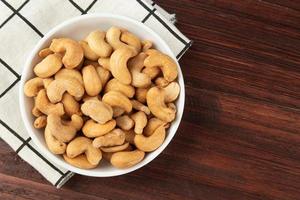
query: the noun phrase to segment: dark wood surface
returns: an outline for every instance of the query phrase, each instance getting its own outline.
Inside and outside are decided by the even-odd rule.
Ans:
[[[111,199],[115,200],[136,199],[227,199],[293,200],[300,199],[300,46],[300,1],[285,0],[160,0],[156,2],[168,11],[177,13],[177,27],[195,43],[180,61],[186,82],[186,102],[184,116],[180,127],[172,142],[160,156],[148,165],[137,171],[123,176],[111,178],[94,178],[75,175],[62,189],[57,190],[20,158],[1,140],[0,145],[0,199]]]

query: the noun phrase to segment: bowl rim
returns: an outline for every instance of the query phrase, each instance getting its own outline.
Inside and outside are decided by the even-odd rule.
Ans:
[[[179,64],[176,58],[167,43],[155,32],[144,24],[140,22],[124,16],[112,14],[104,13],[98,13],[96,14],[88,14],[80,16],[75,17],[67,20],[59,24],[54,27],[44,35],[34,47],[27,57],[25,64],[23,69],[19,87],[19,105],[21,113],[21,117],[24,124],[29,135],[40,152],[43,155],[52,162],[57,165],[75,173],[87,176],[100,177],[110,177],[117,176],[129,173],[134,171],[143,167],[149,163],[157,157],[168,145],[171,141],[175,135],[181,122],[183,114],[185,103],[185,89],[184,78]],[[25,108],[25,96],[23,88],[25,83],[25,74],[27,74],[30,68],[32,68],[31,62],[42,47],[45,42],[61,29],[72,24],[89,19],[90,18],[110,18],[115,20],[119,20],[128,21],[139,27],[141,27],[151,34],[155,36],[164,48],[168,51],[168,55],[174,59],[178,67],[179,73],[181,77],[181,84],[179,80],[179,82],[181,91],[180,91],[182,98],[178,100],[182,106],[179,107],[177,111],[178,112],[177,116],[178,123],[172,125],[176,128],[174,128],[174,132],[171,136],[169,140],[165,139],[163,143],[159,148],[152,152],[152,157],[147,160],[143,159],[140,163],[129,168],[121,169],[116,170],[118,171],[104,172],[97,172],[85,169],[78,168],[71,165],[65,161],[59,159],[46,148],[44,144],[41,143],[33,131],[34,128],[30,119],[27,118]],[[170,130],[168,134],[171,134]]]

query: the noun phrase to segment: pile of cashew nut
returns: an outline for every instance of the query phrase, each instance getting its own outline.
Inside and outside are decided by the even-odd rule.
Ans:
[[[53,39],[49,47],[41,50],[38,55],[42,60],[33,67],[35,77],[27,81],[24,87],[25,95],[34,99],[34,103],[31,114],[36,117],[33,124],[35,128],[44,130],[45,141],[51,153],[62,155],[66,162],[79,168],[90,169],[98,166],[102,157],[110,162],[115,168],[125,168],[133,166],[143,160],[145,153],[154,151],[164,142],[166,135],[166,130],[175,118],[176,114],[176,107],[174,103],[180,93],[180,86],[176,81],[178,74],[176,62],[169,56],[153,48],[152,41],[141,41],[138,37],[126,30],[116,27],[112,27],[106,31],[97,30],[89,33],[85,39],[79,42],[69,38],[61,38]]]

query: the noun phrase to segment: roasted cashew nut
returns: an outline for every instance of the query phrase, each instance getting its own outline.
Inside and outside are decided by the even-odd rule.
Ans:
[[[172,82],[167,85],[167,86],[163,88],[165,95],[165,102],[167,103],[172,102],[176,100],[180,92],[180,85],[176,82]]]
[[[134,143],[139,150],[146,152],[150,152],[156,150],[163,142],[165,138],[166,134],[165,127],[162,125],[156,129],[153,134],[147,137],[141,134],[135,136],[134,139]]]
[[[107,122],[112,119],[113,115],[113,111],[110,105],[108,103],[107,105],[105,101],[102,102],[98,100],[95,100],[91,99],[93,100],[88,100],[84,102],[81,106],[81,110],[83,113],[84,114],[90,117],[94,120],[101,124],[105,124]]]
[[[117,168],[128,168],[133,166],[140,162],[144,158],[145,154],[143,151],[137,150],[133,150],[135,151],[124,151],[113,153],[110,160],[112,165]]]
[[[25,83],[24,88],[24,92],[27,97],[33,97],[37,96],[38,92],[44,87],[43,79],[38,77],[36,77],[34,78],[29,80]]]
[[[116,125],[116,120],[111,120],[107,122],[104,124],[100,124],[91,119],[87,121],[86,121],[82,129],[82,131],[85,136],[90,138],[97,137],[104,135],[107,133],[108,133],[114,129]]]
[[[49,150],[54,154],[64,154],[66,150],[67,144],[63,142],[61,142],[54,137],[51,132],[46,126],[44,133],[44,135],[45,141]]]
[[[119,48],[112,53],[110,60],[110,70],[113,76],[117,79],[122,83],[125,84],[130,84],[132,80],[131,74],[128,69],[127,64],[128,60],[133,57],[137,54],[135,50],[131,48]]]
[[[68,93],[64,93],[63,98],[62,96],[62,101],[61,101],[64,107],[65,114],[69,116],[72,116],[74,114],[79,114],[80,112],[80,107],[79,103],[75,100],[73,96],[72,96]]]
[[[84,67],[83,66],[82,72],[83,80],[86,93],[91,96],[95,96],[99,94],[102,89],[102,83],[98,74],[98,73],[93,65],[89,65]]]
[[[46,57],[39,63],[35,66],[33,70],[34,72],[38,77],[45,78],[51,77],[53,75],[62,68],[62,60],[60,55],[58,54],[51,54]]]
[[[83,84],[83,80],[82,76],[80,72],[74,69],[68,69],[64,68],[60,70],[54,75],[55,79],[66,79],[73,78],[75,79],[82,84]]]
[[[130,86],[132,85],[128,85],[121,83],[118,79],[114,78],[112,79],[106,84],[105,91],[103,92],[108,93],[110,91],[117,91],[122,93],[128,97],[131,98],[134,96],[135,91],[134,87]]]
[[[177,65],[175,61],[170,57],[169,56],[158,51],[156,50],[150,49],[146,51],[146,54],[149,55],[145,60],[144,62],[144,66],[147,68],[159,67],[161,70],[165,79],[170,82],[176,79],[178,74]]]
[[[98,165],[102,157],[101,151],[97,148],[95,148],[92,144],[92,140],[89,139],[85,137],[77,137],[71,141],[68,145],[66,151],[66,155],[70,158],[74,158],[84,153],[89,163],[93,165]]]
[[[100,31],[98,30],[92,32],[87,36],[86,40],[89,46],[94,53],[101,57],[106,57],[110,56],[112,51],[112,47],[105,41],[105,32]]]
[[[116,122],[117,126],[121,128],[123,130],[130,130],[134,125],[134,121],[127,115],[122,115],[124,116],[120,116],[116,118]]]
[[[61,38],[57,39],[53,39],[49,49],[56,53],[64,53],[64,55],[62,59],[62,62],[66,68],[71,69],[72,69],[80,65],[83,59],[84,53],[83,55],[83,50],[78,42],[68,38]]]
[[[128,64],[128,68],[130,72],[132,77],[132,81],[131,84],[135,87],[142,88],[146,88],[151,85],[151,78],[150,76],[146,74],[141,72],[144,67],[144,60],[145,60],[147,56],[148,55],[142,52],[133,58],[129,60]]]
[[[106,38],[108,42],[113,48],[115,50],[121,48],[135,48],[135,49],[138,53],[141,49],[141,43],[139,39],[134,35],[131,33],[127,31],[123,31],[123,33],[120,28],[115,27],[111,27],[107,32],[106,34]]]
[[[86,155],[82,155],[84,154],[78,156],[74,158],[70,158],[65,154],[63,154],[63,157],[66,162],[76,167],[83,169],[92,169],[98,166],[96,165],[94,165],[90,163],[87,159]]]
[[[107,104],[108,104],[113,107],[119,107],[123,109],[128,113],[131,112],[132,108],[132,105],[129,99],[125,95],[120,92],[116,91],[110,91],[103,95],[102,101]]]
[[[147,104],[152,114],[158,118],[166,122],[170,122],[174,120],[175,118],[176,111],[175,110],[171,108],[166,106],[165,101],[165,94],[164,90],[160,89],[157,87],[152,87],[147,93]]]
[[[81,83],[75,79],[73,78],[66,78],[64,79],[57,79],[51,82],[48,87],[47,90],[47,95],[49,99],[52,103],[55,103],[60,102],[64,93],[67,92],[71,95],[76,99],[81,99],[81,98],[84,94],[84,89]]]
[[[143,132],[144,127],[147,125],[147,117],[145,113],[141,111],[139,111],[135,113],[130,116],[132,120],[133,120],[135,125],[134,126],[134,132],[137,134],[142,134]]]
[[[124,143],[125,139],[125,133],[120,129],[115,129],[110,132],[102,136],[95,138],[93,142],[93,146],[96,148],[103,147],[109,147],[118,145],[122,145]]]
[[[47,118],[47,123],[46,128],[58,141],[63,142],[68,142],[72,140],[75,136],[77,131],[82,127],[83,123],[83,121],[81,117],[77,115],[72,115],[71,120],[72,121],[66,122],[62,121],[60,116],[52,114],[49,114]]]
[[[157,128],[163,125],[165,127],[167,127],[167,123],[155,117],[154,117],[150,119],[147,124],[143,131],[143,135],[147,136],[151,136]]]
[[[35,106],[38,110],[47,115],[51,114],[55,114],[60,116],[64,114],[64,111],[63,104],[61,103],[54,104],[50,102],[47,96],[46,91],[47,90],[44,89],[40,90],[35,100]]]
[[[82,48],[84,53],[84,57],[92,61],[94,61],[98,60],[99,56],[92,50],[86,41],[79,41],[79,45],[80,44]]]

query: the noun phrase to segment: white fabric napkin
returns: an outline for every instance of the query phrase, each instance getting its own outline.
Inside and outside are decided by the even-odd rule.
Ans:
[[[151,1],[147,0],[62,0],[1,0],[0,5],[0,99],[0,137],[14,149],[18,155],[32,166],[38,171],[50,182],[58,188],[62,186],[74,173],[54,164],[41,154],[31,140],[24,127],[20,114],[18,102],[18,87],[22,69],[28,54],[46,32],[58,24],[70,18],[88,13],[109,13],[126,16],[142,22],[160,35],[169,45],[178,60],[191,45],[191,41],[180,32],[173,24],[175,21],[175,15],[168,13]]]

